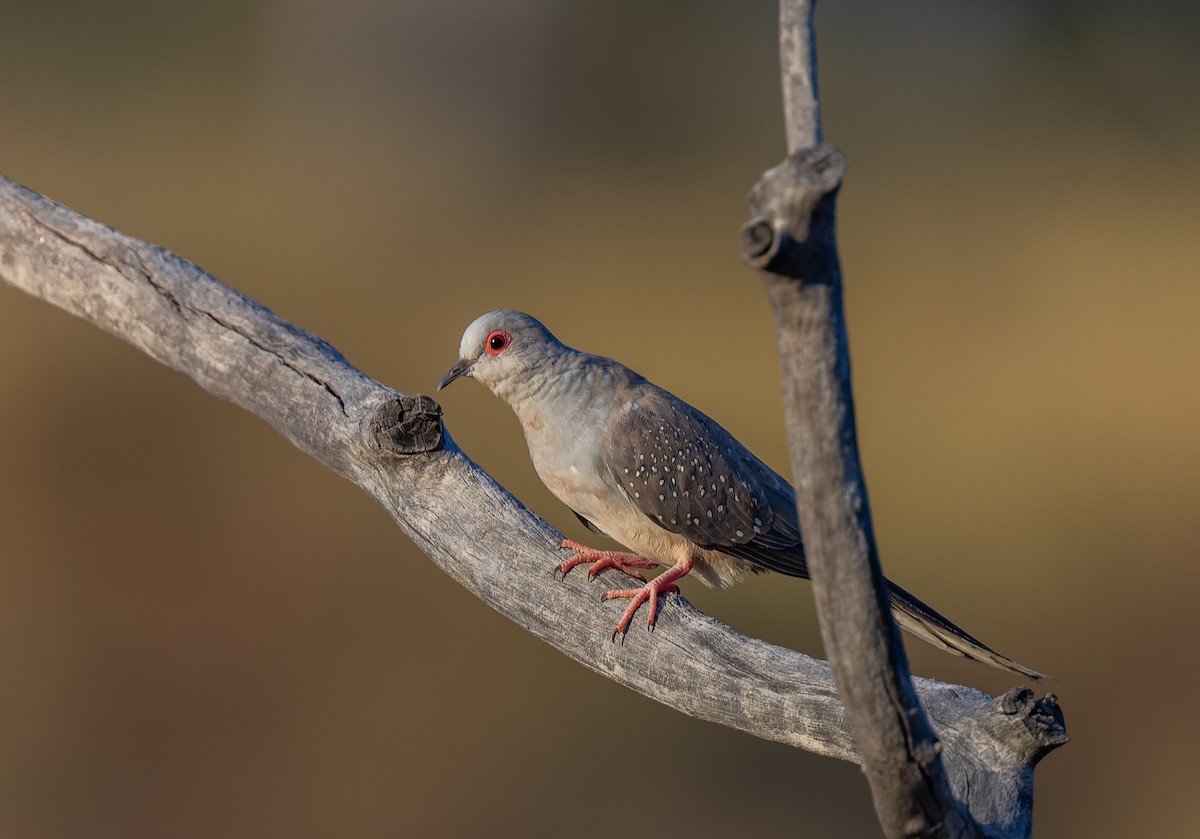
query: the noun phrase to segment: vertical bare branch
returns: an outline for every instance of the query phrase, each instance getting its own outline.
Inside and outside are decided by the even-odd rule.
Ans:
[[[802,0],[796,3],[785,0],[780,3],[780,57],[784,115],[788,152],[792,153],[819,145],[822,141],[822,135],[817,72],[817,57],[813,22],[816,0]]]
[[[765,173],[748,198],[753,216],[743,231],[743,257],[760,270],[774,311],[783,377],[786,417],[800,519],[806,544],[820,626],[836,683],[861,753],[881,824],[887,836],[980,836],[984,834],[965,805],[954,796],[941,755],[942,747],[916,694],[899,631],[892,618],[872,524],[868,495],[857,445],[842,278],[836,242],[835,205],[846,163],[840,151],[821,143],[812,1],[781,0],[781,71],[789,157],[783,164]],[[1019,833],[1028,820],[1012,813],[997,819]]]

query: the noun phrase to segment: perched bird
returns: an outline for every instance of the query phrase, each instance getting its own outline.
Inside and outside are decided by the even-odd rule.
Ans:
[[[792,577],[809,578],[793,487],[708,416],[612,359],[577,351],[561,343],[535,318],[517,311],[494,311],[477,318],[464,332],[457,361],[437,384],[440,390],[462,375],[475,379],[512,407],[523,429],[534,466],[541,480],[588,528],[628,547],[633,553],[596,550],[566,539],[561,545],[577,554],[556,568],[562,574],[581,564],[591,564],[590,576],[613,567],[643,582],[639,587],[608,592],[605,597],[631,599],[612,636],[625,633],[638,607],[648,602],[648,626],[654,626],[660,594],[678,590],[675,582],[690,573],[710,586],[724,589],[750,572],[775,571]],[[889,580],[890,603],[898,625],[944,650],[1035,679],[1046,676],[995,652]],[[661,566],[667,569],[648,583],[638,570]]]

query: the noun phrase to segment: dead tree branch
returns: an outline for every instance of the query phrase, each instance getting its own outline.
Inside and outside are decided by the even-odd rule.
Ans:
[[[439,405],[427,396],[403,396],[360,373],[324,341],[287,322],[176,255],[103,226],[0,177],[0,280],[95,324],[195,380],[203,389],[254,412],[296,445],[373,496],[442,569],[498,611],[582,664],[684,713],[827,756],[854,761],[859,757],[826,663],[738,634],[673,596],[659,615],[659,629],[618,647],[608,641],[619,606],[597,607],[595,586],[575,579],[553,580],[549,569],[562,559],[555,547],[562,536],[515,500],[457,448],[442,425]],[[917,679],[918,691],[944,742],[965,758],[954,763],[958,788],[972,788],[992,764],[1019,768],[1055,745],[1060,723],[1055,706],[1022,689],[995,699],[970,688]],[[1018,773],[1012,777],[1014,793],[1027,782]]]
[[[355,369],[329,344],[282,319],[178,256],[104,226],[0,177],[0,280],[107,330],[196,381],[203,389],[254,412],[297,446],[374,497],[438,566],[499,612],[585,666],[684,713],[830,757],[862,761],[828,664],[746,637],[699,613],[678,595],[669,597],[654,633],[641,633],[620,647],[608,640],[620,604],[596,605],[596,586],[573,576],[561,582],[551,578],[561,535],[525,508],[459,450],[442,424],[440,407],[431,397],[398,394]],[[1028,689],[1015,689],[995,699],[973,689],[918,678],[915,688],[944,747],[944,762],[951,789],[979,821],[1001,827],[1006,835],[1027,835],[1033,764],[1066,738],[1053,696],[1038,701]],[[840,312],[840,299],[826,286],[826,299]],[[814,157],[831,163],[840,179],[837,156]],[[803,248],[809,258],[821,249]]]
[[[1006,778],[967,790],[953,782],[946,766],[962,756],[944,748],[916,693],[899,631],[892,618],[872,525],[868,495],[857,446],[841,268],[836,245],[835,206],[846,163],[839,150],[821,143],[812,0],[781,0],[781,71],[789,156],[785,162],[764,174],[748,197],[753,217],[743,230],[743,256],[760,271],[774,312],[783,376],[787,424],[799,510],[822,635],[871,788],[880,822],[889,837],[961,837],[1029,835],[1032,799],[1031,784],[1014,798]]]

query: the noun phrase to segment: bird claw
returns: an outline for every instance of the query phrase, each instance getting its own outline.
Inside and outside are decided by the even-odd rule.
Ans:
[[[569,571],[579,564],[592,563],[588,577],[593,580],[598,573],[608,568],[615,568],[643,583],[639,588],[609,590],[600,597],[601,602],[618,598],[629,598],[631,602],[622,615],[610,639],[615,643],[620,635],[623,642],[636,611],[644,603],[649,602],[647,629],[652,632],[656,623],[659,596],[681,591],[674,581],[687,574],[692,568],[691,560],[681,560],[662,574],[649,581],[634,568],[656,568],[659,564],[640,555],[592,549],[571,540],[565,539],[559,545],[559,549],[571,549],[577,552],[576,556],[556,566],[553,570],[564,578]]]
[[[581,564],[592,564],[587,575],[593,580],[600,572],[609,568],[614,568],[645,584],[646,578],[635,568],[656,568],[657,563],[635,554],[593,549],[569,539],[565,539],[558,545],[558,549],[569,549],[577,552],[576,556],[559,564],[552,569],[553,574],[560,575],[563,580],[569,571]]]
[[[624,638],[638,608],[644,603],[649,603],[647,629],[653,631],[657,617],[659,596],[671,593],[680,593],[678,586],[670,582],[660,583],[661,577],[648,582],[639,589],[610,590],[601,596],[601,602],[619,598],[629,598],[631,602],[622,615],[613,634],[613,641],[619,633]]]

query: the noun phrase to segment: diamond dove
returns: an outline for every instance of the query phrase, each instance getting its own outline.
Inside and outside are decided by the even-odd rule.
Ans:
[[[473,378],[511,406],[520,422],[539,479],[589,528],[626,546],[632,553],[592,549],[569,540],[561,544],[577,554],[556,568],[563,574],[580,564],[591,564],[590,576],[612,567],[637,579],[642,585],[608,592],[603,599],[624,598],[631,600],[612,635],[625,634],[638,607],[647,603],[648,625],[655,625],[659,595],[678,590],[675,582],[689,574],[716,588],[726,588],[749,573],[772,571],[799,578],[809,578],[793,487],[708,416],[614,360],[568,348],[534,317],[517,311],[494,311],[477,318],[463,333],[458,360],[438,383],[439,390],[461,376]],[[1046,676],[993,651],[902,588],[888,581],[892,612],[900,627],[949,652],[1037,680]],[[667,568],[647,582],[637,569]]]

